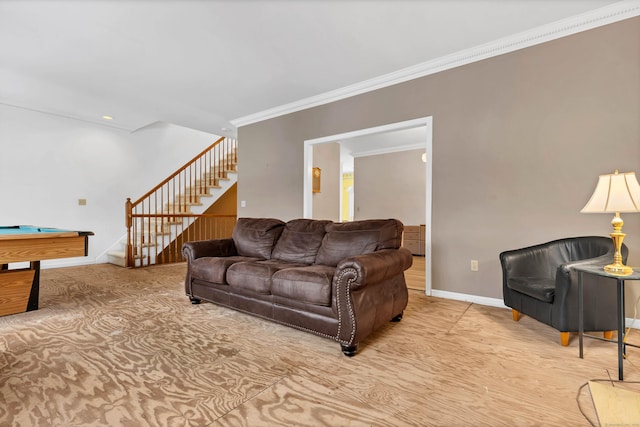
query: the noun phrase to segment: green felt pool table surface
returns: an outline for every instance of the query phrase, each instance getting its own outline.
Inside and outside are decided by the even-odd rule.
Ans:
[[[48,233],[53,233],[66,232],[71,230],[62,230],[54,228],[39,227],[35,226],[27,225],[20,225],[16,226],[0,226],[0,235],[16,235],[25,234]]]

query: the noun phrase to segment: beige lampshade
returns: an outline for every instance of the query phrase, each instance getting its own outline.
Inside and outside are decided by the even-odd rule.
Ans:
[[[603,213],[640,212],[640,185],[636,177],[635,172],[619,173],[617,171],[613,174],[600,175],[597,185],[590,199],[581,211],[583,213]]]

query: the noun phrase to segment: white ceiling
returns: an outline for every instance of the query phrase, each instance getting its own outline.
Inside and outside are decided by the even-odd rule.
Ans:
[[[233,134],[233,121],[259,112],[355,84],[553,22],[612,4],[614,0],[241,0],[110,0],[0,0],[0,103],[104,124],[132,131],[160,120],[221,135]],[[105,114],[115,117],[111,123],[100,118]]]

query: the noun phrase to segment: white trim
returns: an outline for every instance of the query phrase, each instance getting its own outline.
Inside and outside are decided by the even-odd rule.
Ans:
[[[383,133],[400,130],[407,129],[429,124],[431,121],[431,117],[420,118],[394,123],[353,131],[306,140],[304,143],[315,144],[331,142],[379,133]]]
[[[350,154],[355,158],[384,154],[406,151],[420,149],[424,149],[425,147],[424,143],[417,143],[413,144],[398,146],[388,147],[382,148],[366,151],[361,151],[357,153]]]
[[[91,265],[98,264],[102,264],[96,260],[98,259],[87,257],[75,257],[67,259],[47,260],[41,260],[41,270],[70,267],[79,266]]]
[[[462,301],[480,305],[489,306],[500,308],[509,309],[504,303],[502,299],[499,299],[459,293],[439,290],[433,290],[431,296],[434,297],[453,300]],[[640,329],[640,322],[634,322],[635,319],[626,317],[625,320],[625,327],[628,328]]]
[[[425,177],[426,183],[426,196],[425,223],[426,227],[425,244],[426,249],[425,260],[425,291],[426,295],[431,295],[431,240],[432,184],[432,173],[433,155],[432,150],[433,118],[430,116],[421,118],[353,131],[304,141],[303,178],[303,218],[312,218],[313,212],[311,183],[313,163],[313,145],[323,143],[336,142],[347,139],[373,134],[406,129],[422,126],[426,126],[426,141],[415,148],[425,148],[427,157]]]
[[[425,270],[425,291],[426,295],[432,295],[432,208],[433,186],[433,117],[429,115],[426,119],[427,137],[425,155],[425,173],[426,177],[425,194]]]
[[[636,319],[625,317],[625,327],[627,328],[640,329],[640,322],[637,322],[638,319]],[[635,326],[634,324],[635,322]]]
[[[436,289],[433,292],[431,296],[437,298],[452,299],[452,300],[469,302],[473,304],[484,305],[492,307],[504,308],[508,308],[501,299],[495,298],[482,297],[477,295],[461,294],[456,292],[440,291]],[[640,329],[640,323],[635,321],[632,317],[625,317],[625,328]],[[639,324],[634,326],[634,322]]]
[[[441,298],[468,302],[481,305],[502,308],[509,308],[505,306],[502,299],[499,299],[459,293],[439,290],[432,290],[432,295],[430,296]]]
[[[381,76],[335,90],[238,118],[230,121],[233,126],[239,127],[291,113],[326,104],[407,81],[525,48],[630,18],[640,15],[640,0],[625,0],[604,7],[522,32],[481,45],[409,67]]]

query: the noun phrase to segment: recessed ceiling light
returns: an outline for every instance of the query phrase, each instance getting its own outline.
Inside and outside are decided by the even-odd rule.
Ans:
[[[101,117],[105,120],[113,120],[113,117],[108,115],[104,115]]]

